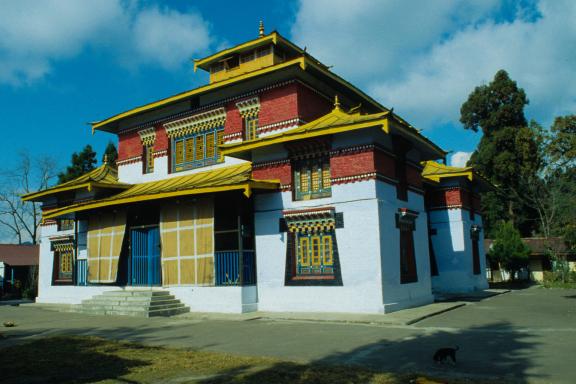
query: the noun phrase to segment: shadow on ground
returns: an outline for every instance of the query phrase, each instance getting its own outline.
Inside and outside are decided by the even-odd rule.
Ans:
[[[526,331],[519,332],[507,322],[496,322],[488,325],[461,330],[449,329],[430,330],[417,336],[396,340],[382,339],[355,349],[330,355],[309,363],[281,362],[259,365],[242,364],[222,371],[217,374],[181,381],[175,374],[164,382],[216,384],[233,383],[243,384],[254,383],[288,383],[292,384],[311,383],[407,383],[418,374],[442,380],[475,379],[471,382],[525,383],[534,379],[547,380],[544,376],[537,377],[527,371],[534,366],[530,358],[532,351],[536,346],[532,336]],[[111,355],[97,338],[75,338],[70,343],[56,338],[34,340],[27,345],[25,356],[14,355],[9,347],[0,349],[0,371],[4,372],[2,381],[7,384],[22,383],[16,374],[24,370],[31,378],[30,383],[87,383],[105,380],[128,383],[135,382],[122,378],[132,370],[147,366],[148,361],[132,358],[128,359]],[[75,329],[68,334],[85,335],[96,335],[115,339],[148,342],[146,329],[120,327],[99,332],[89,329]],[[459,345],[456,365],[434,363],[431,358],[437,348]],[[22,331],[11,335],[13,342],[31,336]],[[198,349],[205,350],[215,345],[205,345]],[[48,349],[53,350],[53,354],[40,353]],[[40,336],[54,336],[48,331]],[[38,330],[34,330],[34,337],[38,336]],[[390,373],[386,377],[382,372]]]
[[[506,322],[501,322],[456,332],[446,331],[439,331],[407,340],[391,341],[383,339],[350,351],[331,355],[308,364],[299,364],[282,362],[263,370],[251,372],[249,366],[242,372],[237,371],[225,373],[221,376],[202,381],[203,384],[238,383],[288,383],[292,384],[307,383],[359,383],[378,382],[378,372],[390,372],[393,376],[385,383],[400,383],[409,382],[418,375],[442,379],[476,379],[472,382],[525,383],[530,380],[547,378],[528,374],[527,370],[532,367],[530,352],[535,346],[533,342],[529,342],[530,335],[525,332],[518,332]],[[436,349],[448,346],[459,346],[456,365],[433,363],[432,357]],[[323,366],[337,366],[338,375],[324,378],[315,374],[316,369]],[[369,369],[373,372],[356,371],[352,368],[361,366]]]

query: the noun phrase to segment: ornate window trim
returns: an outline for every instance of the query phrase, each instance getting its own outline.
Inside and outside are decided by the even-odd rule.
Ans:
[[[251,140],[255,140],[258,136],[258,117],[260,109],[260,102],[258,97],[254,97],[249,99],[243,100],[236,103],[236,106],[242,118],[243,123],[243,140],[247,141]]]
[[[154,146],[155,141],[156,137],[155,129],[153,127],[149,128],[148,128],[138,131],[141,140],[142,146]]]
[[[286,211],[283,218],[288,239],[287,244],[286,269],[285,274],[285,286],[302,286],[319,285],[342,286],[342,281],[336,236],[337,218],[333,208],[297,211]]]
[[[188,135],[197,133],[204,130],[212,129],[225,126],[226,114],[225,108],[222,107],[191,116],[164,124],[168,138],[177,138]]]
[[[59,237],[51,238],[51,249],[54,255],[53,262],[53,272],[52,285],[72,285],[74,281],[74,265],[75,245],[73,237],[69,236]]]

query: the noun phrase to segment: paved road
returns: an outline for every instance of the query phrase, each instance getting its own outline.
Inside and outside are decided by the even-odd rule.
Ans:
[[[90,334],[155,344],[261,356],[270,356],[306,362],[316,362],[357,364],[380,370],[415,371],[463,377],[506,378],[522,383],[576,383],[576,290],[550,290],[531,288],[490,298],[426,319],[411,326],[396,326],[266,320],[228,321],[177,319],[145,319],[93,316],[48,311],[30,306],[12,307],[0,306],[0,321],[14,320],[19,326],[1,330],[9,337],[0,342],[0,346],[38,337],[59,334]],[[438,347],[459,345],[457,366],[432,364],[431,356]]]

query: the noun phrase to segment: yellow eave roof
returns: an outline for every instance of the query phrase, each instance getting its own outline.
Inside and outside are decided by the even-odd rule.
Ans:
[[[465,177],[471,181],[473,181],[474,176],[473,167],[459,167],[449,166],[433,161],[425,161],[424,164],[424,168],[422,172],[422,176],[427,179],[437,182],[444,178],[461,177]]]
[[[223,155],[231,155],[275,144],[327,135],[371,127],[380,127],[384,132],[389,133],[389,111],[368,115],[362,115],[358,113],[349,114],[336,107],[333,111],[309,123],[305,124],[300,127],[284,132],[245,142],[221,145]]]
[[[83,211],[110,206],[114,206],[145,201],[174,197],[237,190],[241,190],[249,198],[253,189],[277,189],[280,181],[274,180],[255,180],[251,178],[251,163],[245,163],[239,165],[219,168],[209,171],[202,172],[150,182],[133,185],[132,187],[118,194],[108,198],[84,203],[80,203],[45,211],[42,219],[48,219],[70,213]]]
[[[29,193],[21,196],[23,201],[32,201],[42,197],[48,196],[71,190],[86,189],[90,191],[95,188],[127,189],[132,185],[118,182],[117,171],[107,164],[103,164],[103,165],[77,178],[50,188],[40,191]]]

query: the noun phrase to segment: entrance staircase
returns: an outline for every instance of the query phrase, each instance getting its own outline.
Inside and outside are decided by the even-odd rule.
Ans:
[[[83,301],[72,309],[73,312],[102,315],[119,315],[139,317],[170,316],[190,312],[189,306],[187,307],[167,291],[149,290],[123,290],[121,291],[107,291],[102,294]]]

